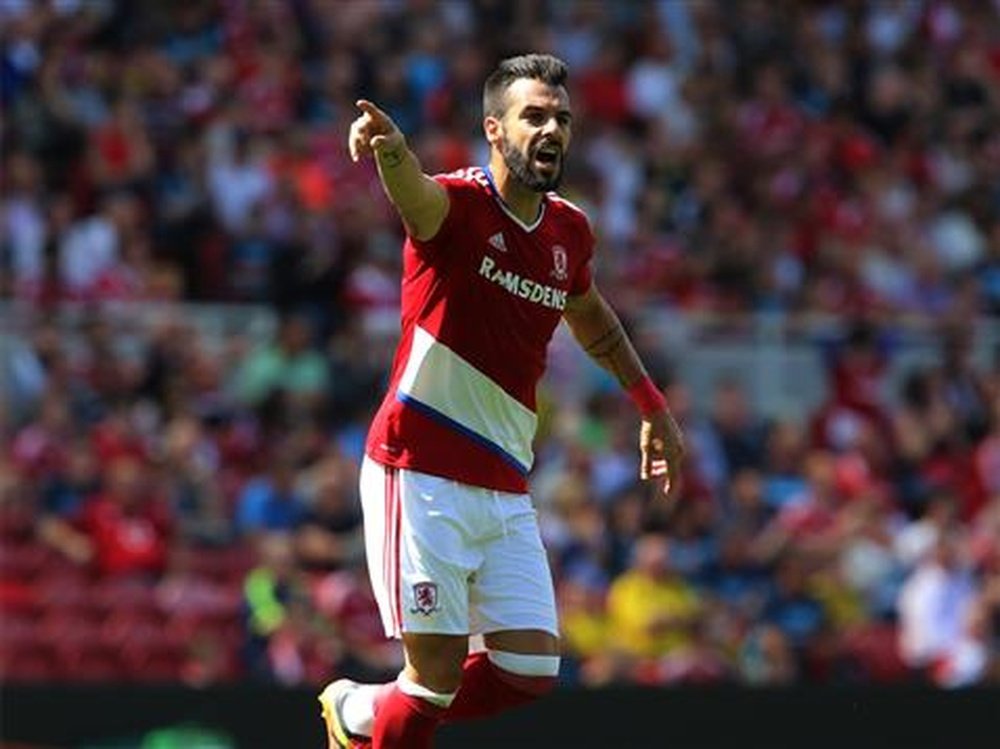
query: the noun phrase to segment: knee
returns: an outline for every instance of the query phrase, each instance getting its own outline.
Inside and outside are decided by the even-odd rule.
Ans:
[[[448,643],[442,647],[409,647],[405,672],[412,681],[436,693],[445,694],[456,692],[462,681],[462,668],[467,646],[462,648],[452,647]]]
[[[462,680],[462,671],[461,664],[443,660],[438,661],[430,660],[417,665],[411,664],[407,669],[408,674],[413,681],[436,693],[445,694],[457,692]]]

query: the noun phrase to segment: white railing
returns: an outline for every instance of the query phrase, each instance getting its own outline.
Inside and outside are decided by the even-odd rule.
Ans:
[[[756,313],[737,318],[706,315],[681,315],[667,311],[650,311],[638,322],[639,334],[645,339],[659,341],[676,365],[680,376],[699,405],[707,405],[716,383],[722,376],[734,376],[744,384],[758,408],[769,414],[794,416],[818,405],[827,395],[827,374],[823,344],[844,334],[846,323],[845,319],[819,315],[792,317],[778,313]],[[892,339],[884,381],[886,403],[895,402],[901,381],[915,366],[932,366],[941,360],[943,337],[940,324],[929,318],[896,319],[887,331]],[[1000,318],[983,316],[970,321],[972,351],[970,355],[975,366],[982,369],[997,366],[1000,349]]]
[[[699,408],[707,407],[717,382],[726,375],[741,380],[757,407],[767,414],[797,416],[814,409],[828,393],[821,341],[843,332],[845,321],[836,317],[793,317],[771,313],[724,317],[702,314],[682,314],[668,310],[650,310],[637,320],[633,335],[644,344],[652,342],[669,357]],[[53,318],[71,334],[80,322],[95,311],[124,332],[136,334],[170,319],[181,319],[194,328],[209,347],[221,346],[224,340],[236,334],[257,342],[270,338],[277,325],[276,313],[266,306],[186,303],[140,303],[103,304],[99,309],[68,305],[60,308]],[[939,327],[930,319],[899,320],[891,332],[896,341],[885,378],[887,404],[897,399],[900,381],[915,365],[931,365],[940,359],[942,342]],[[561,328],[553,346],[568,365],[549,376],[564,379],[556,384],[565,393],[584,390],[601,375]],[[13,342],[26,340],[43,318],[37,309],[6,300],[0,303],[0,358]],[[970,322],[972,333],[972,358],[978,368],[996,366],[1000,344],[1000,318],[981,317]],[[583,382],[566,382],[566,378],[578,378]]]

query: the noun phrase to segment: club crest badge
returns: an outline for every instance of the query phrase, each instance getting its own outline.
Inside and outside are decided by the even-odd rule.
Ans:
[[[565,281],[568,277],[568,261],[566,249],[560,245],[556,245],[552,246],[553,264],[552,276],[559,281]]]
[[[430,582],[421,582],[413,585],[413,595],[414,605],[411,609],[411,613],[418,613],[427,616],[439,609],[438,587],[436,583]]]

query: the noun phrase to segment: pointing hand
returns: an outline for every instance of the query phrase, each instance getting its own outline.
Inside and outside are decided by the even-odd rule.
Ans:
[[[352,160],[357,162],[362,156],[394,151],[404,143],[404,137],[389,115],[368,100],[360,99],[355,103],[363,113],[352,122],[349,133],[349,150]]]

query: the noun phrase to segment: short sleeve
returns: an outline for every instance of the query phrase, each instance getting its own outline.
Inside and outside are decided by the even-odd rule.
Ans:
[[[436,254],[445,251],[452,243],[452,239],[456,234],[456,227],[461,224],[462,217],[465,213],[466,194],[468,190],[467,183],[451,174],[437,174],[431,178],[443,186],[447,192],[449,205],[447,213],[437,233],[429,239],[419,240],[408,234],[409,241],[418,252],[428,254]]]
[[[596,243],[596,239],[589,222],[585,217],[580,222],[580,251],[581,261],[578,265],[569,290],[571,297],[586,293],[590,288],[593,280],[593,259]]]

